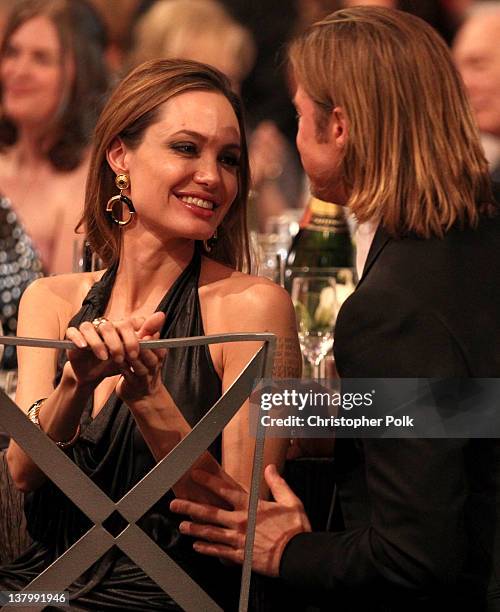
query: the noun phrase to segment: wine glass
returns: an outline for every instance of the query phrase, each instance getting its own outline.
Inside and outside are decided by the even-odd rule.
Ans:
[[[335,278],[328,276],[317,276],[311,277],[305,276],[303,277],[294,277],[292,285],[292,300],[294,305],[298,328],[300,345],[304,356],[312,368],[313,376],[316,380],[320,378],[320,364],[333,346],[334,338],[334,326],[338,310]]]

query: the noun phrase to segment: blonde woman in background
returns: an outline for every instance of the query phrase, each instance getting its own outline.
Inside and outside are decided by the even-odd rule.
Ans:
[[[238,92],[242,81],[250,71],[255,61],[256,49],[250,32],[231,18],[222,5],[213,0],[160,0],[153,5],[139,21],[134,31],[133,46],[129,60],[131,67],[152,59],[177,57],[199,61],[217,67],[230,79],[233,89]]]

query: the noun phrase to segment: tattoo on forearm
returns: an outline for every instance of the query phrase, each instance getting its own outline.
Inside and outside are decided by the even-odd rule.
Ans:
[[[302,364],[302,359],[297,337],[278,337],[277,340],[272,374],[274,378],[299,378],[301,374]]]

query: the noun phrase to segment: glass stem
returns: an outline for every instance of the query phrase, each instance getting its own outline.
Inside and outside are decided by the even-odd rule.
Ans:
[[[312,363],[312,367],[313,379],[316,380],[320,380],[321,376],[321,368],[322,360],[318,361],[320,362],[316,361]]]

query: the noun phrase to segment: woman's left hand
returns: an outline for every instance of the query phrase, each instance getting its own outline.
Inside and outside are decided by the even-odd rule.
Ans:
[[[163,385],[161,374],[163,362],[166,354],[166,349],[141,349],[134,360],[128,355],[121,367],[121,376],[116,387],[116,394],[122,401],[128,404],[139,401],[156,394]],[[164,319],[163,313],[154,313],[143,322],[136,336],[141,340],[150,340],[159,338]]]

